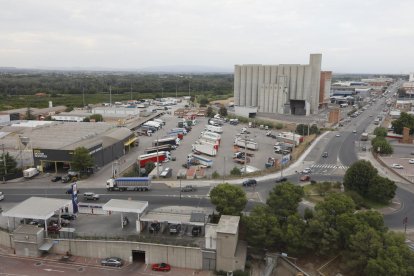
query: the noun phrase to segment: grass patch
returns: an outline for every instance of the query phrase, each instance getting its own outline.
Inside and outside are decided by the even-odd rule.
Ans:
[[[373,201],[369,199],[363,198],[363,203],[364,201],[365,206],[367,206],[367,208],[374,209],[380,209],[388,206],[389,205],[391,204],[389,203],[381,203]]]
[[[336,182],[317,182],[319,183],[309,184],[303,186],[305,195],[305,199],[311,202],[316,204],[317,203],[323,201],[326,196],[333,193],[340,193],[341,189],[340,188]]]

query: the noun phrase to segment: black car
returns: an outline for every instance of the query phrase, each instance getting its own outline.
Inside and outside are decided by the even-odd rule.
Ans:
[[[254,179],[249,179],[244,181],[243,181],[242,185],[247,187],[248,186],[255,186],[257,185],[257,181]]]
[[[110,257],[101,260],[101,265],[105,266],[120,267],[123,265],[123,260],[121,258],[115,257]]]
[[[201,226],[194,226],[192,229],[192,236],[199,236],[201,234],[202,230]]]
[[[181,225],[179,224],[170,224],[169,229],[170,234],[179,234],[181,230]]]
[[[275,183],[287,182],[285,181],[289,180],[285,177],[278,177],[280,178],[276,178]]]
[[[76,219],[76,215],[72,214],[62,214],[61,217],[62,219],[69,220],[74,220]]]
[[[63,178],[60,176],[54,176],[51,180],[52,182],[56,182],[61,180]]]
[[[149,231],[150,233],[154,233],[159,232],[161,228],[161,224],[159,223],[151,223],[149,227]]]

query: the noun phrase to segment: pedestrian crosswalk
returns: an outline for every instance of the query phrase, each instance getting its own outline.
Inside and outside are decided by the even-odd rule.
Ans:
[[[340,165],[334,164],[313,164],[313,165],[309,167],[312,169],[312,173],[317,174],[323,174],[328,175],[333,173],[337,173],[346,171],[349,167],[349,166]]]

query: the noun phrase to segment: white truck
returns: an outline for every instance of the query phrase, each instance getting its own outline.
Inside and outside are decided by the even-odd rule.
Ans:
[[[154,127],[158,129],[162,128],[162,124],[158,122],[153,121],[149,121],[143,124],[145,126],[150,126]]]
[[[218,133],[222,133],[223,132],[223,128],[221,126],[207,125],[205,126],[205,130],[212,132]]]
[[[209,166],[210,168],[213,164],[213,162],[212,160],[202,156],[194,154],[189,154],[187,158],[187,161],[190,162],[193,160],[195,160],[199,164],[208,168]]]
[[[202,137],[197,140],[201,143],[208,143],[216,145],[219,145],[219,140],[211,137]]]
[[[244,148],[246,148],[252,150],[258,150],[259,148],[259,147],[258,143],[252,140],[247,140],[239,138],[236,138],[234,142],[234,145]]]
[[[29,179],[39,174],[39,171],[35,168],[31,168],[24,170],[23,173],[24,178]]]
[[[218,140],[220,144],[221,139],[221,135],[220,134],[208,131],[203,131],[205,132],[201,132],[201,138],[205,137],[208,138],[212,138]]]
[[[193,152],[197,152],[211,156],[216,156],[218,147],[218,145],[217,145],[206,143],[202,144],[193,144],[192,147]]]

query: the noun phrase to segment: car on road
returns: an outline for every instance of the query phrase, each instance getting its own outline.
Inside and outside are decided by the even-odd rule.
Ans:
[[[171,266],[169,264],[165,263],[157,263],[152,265],[152,270],[154,271],[158,271],[167,272],[171,270]]]
[[[312,172],[311,168],[306,168],[300,173],[303,174],[308,174]]]
[[[181,192],[191,192],[196,191],[196,187],[195,187],[191,185],[188,185],[184,186],[181,190]]]
[[[339,137],[341,136],[341,135],[339,133],[334,136]]]
[[[402,165],[398,164],[394,163],[396,164],[392,164],[392,168],[399,169],[403,169],[404,167]]]
[[[353,133],[357,133],[357,130],[353,130]]]
[[[105,266],[120,267],[123,265],[123,260],[121,258],[115,257],[109,257],[101,260],[101,265]]]
[[[155,233],[159,232],[161,228],[161,224],[157,222],[153,222],[155,223],[151,223],[149,227],[149,232],[151,233]]]
[[[409,162],[410,164],[414,164],[414,159],[410,159]]]
[[[327,158],[328,156],[328,152],[324,152],[322,155],[323,158]]]
[[[310,181],[310,176],[308,175],[304,175],[300,177],[300,181]]]
[[[275,179],[275,183],[287,182],[285,181],[289,180],[285,177],[280,177]]]
[[[55,176],[50,180],[53,182],[57,182],[62,180],[62,177],[60,176]]]
[[[74,220],[76,219],[76,215],[74,214],[62,214],[61,217],[62,219],[69,220]]]
[[[254,179],[249,179],[244,181],[243,181],[242,185],[247,187],[250,186],[255,186],[257,185],[257,181]]]
[[[0,200],[4,200],[4,196],[3,192],[0,192]]]
[[[83,194],[83,198],[86,200],[99,200],[100,196],[99,195],[92,192],[86,192]]]

